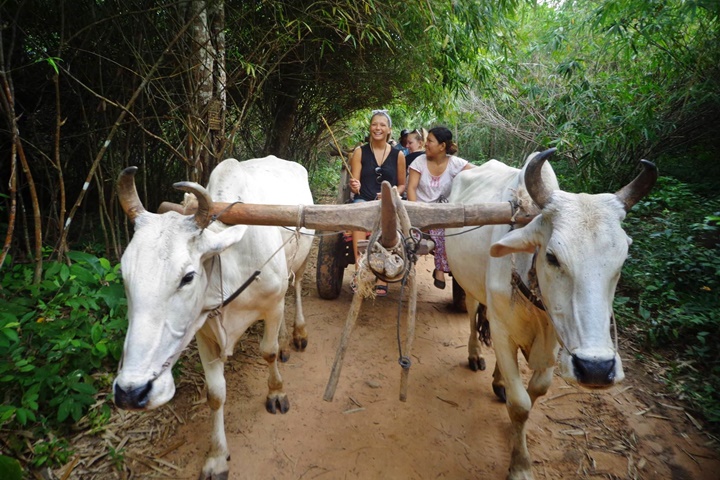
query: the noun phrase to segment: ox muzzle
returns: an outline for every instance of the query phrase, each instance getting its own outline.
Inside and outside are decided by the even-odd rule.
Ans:
[[[622,360],[617,351],[611,348],[579,348],[572,351],[564,348],[560,352],[559,359],[560,375],[567,381],[578,384],[583,387],[594,389],[608,388],[623,381],[625,377]]]
[[[616,362],[614,357],[609,359],[583,358],[575,354],[571,354],[572,364],[575,376],[578,382],[585,387],[596,388],[608,387],[614,384],[616,375],[615,372]]]
[[[130,410],[139,410],[147,407],[150,399],[150,395],[153,385],[153,381],[148,381],[147,383],[135,388],[125,389],[116,382],[114,388],[114,396],[115,404],[120,408]]]

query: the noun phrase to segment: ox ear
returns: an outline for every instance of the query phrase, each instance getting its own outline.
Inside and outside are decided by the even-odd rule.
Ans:
[[[222,253],[223,251],[241,240],[247,231],[248,225],[236,225],[217,233],[207,229],[203,231],[202,235],[203,247],[203,257],[205,258]]]
[[[534,253],[537,245],[539,245],[538,222],[535,221],[538,217],[529,224],[523,228],[510,231],[499,240],[492,244],[490,250],[491,257],[501,257],[513,253]]]

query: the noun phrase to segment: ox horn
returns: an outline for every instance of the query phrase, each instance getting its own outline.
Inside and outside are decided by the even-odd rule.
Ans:
[[[652,189],[657,179],[658,175],[657,168],[654,163],[643,159],[641,163],[643,167],[643,171],[633,180],[627,185],[615,193],[615,194],[623,204],[626,211],[628,211]]]
[[[550,148],[534,156],[527,165],[525,172],[525,182],[528,192],[535,203],[542,209],[545,207],[553,191],[545,186],[542,180],[541,172],[543,164],[550,156],[556,152],[557,148]]]
[[[196,196],[198,203],[198,208],[194,216],[197,225],[202,229],[206,228],[210,224],[211,218],[210,212],[212,208],[213,201],[206,189],[200,185],[194,182],[182,181],[173,184],[173,187],[179,190],[194,194]]]
[[[135,165],[123,170],[118,177],[117,186],[118,195],[121,206],[132,223],[135,222],[136,217],[146,212],[138,195],[134,181],[134,177],[138,169]]]

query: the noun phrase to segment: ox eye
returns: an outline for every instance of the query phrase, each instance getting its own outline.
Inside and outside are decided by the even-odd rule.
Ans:
[[[185,274],[181,280],[180,284],[180,288],[192,282],[193,279],[195,275],[195,272],[191,272],[186,274]]]
[[[547,251],[546,256],[547,263],[553,266],[557,267],[561,266],[557,258],[553,253]]]

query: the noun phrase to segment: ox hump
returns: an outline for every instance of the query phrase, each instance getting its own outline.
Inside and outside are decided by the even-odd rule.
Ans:
[[[449,199],[450,203],[461,203],[468,204],[501,201],[507,188],[512,188],[517,185],[519,176],[520,170],[496,160],[490,160],[481,166],[462,171],[454,180],[451,194]]]

